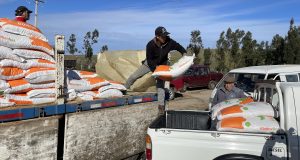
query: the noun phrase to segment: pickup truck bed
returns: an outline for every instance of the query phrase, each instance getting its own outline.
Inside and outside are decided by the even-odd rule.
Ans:
[[[167,111],[166,115],[158,117],[150,126],[148,130],[148,134],[151,138],[152,147],[152,159],[156,160],[163,159],[188,159],[190,160],[195,159],[210,160],[214,159],[218,160],[224,158],[220,156],[231,156],[230,154],[234,153],[234,156],[244,156],[251,155],[258,159],[264,158],[267,159],[272,159],[274,154],[275,155],[286,157],[286,153],[281,153],[286,151],[286,136],[283,134],[271,134],[249,133],[225,132],[221,132],[211,129],[211,120],[208,112],[202,111],[198,112],[194,111]]]
[[[149,127],[150,128],[168,128],[179,129],[198,130],[209,130],[211,120],[208,112],[204,112],[184,111],[167,111],[167,114],[164,115],[157,118]]]

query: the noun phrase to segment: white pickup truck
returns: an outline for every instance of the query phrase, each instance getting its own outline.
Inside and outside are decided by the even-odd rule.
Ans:
[[[254,97],[255,101],[261,101],[270,103],[278,110],[279,114],[278,122],[280,126],[280,131],[275,134],[230,132],[218,131],[214,129],[210,129],[211,125],[210,113],[203,111],[167,111],[166,115],[158,117],[148,128],[146,139],[146,158],[156,160],[239,160],[278,160],[287,159],[300,160],[300,140],[299,136],[300,132],[300,83],[288,82],[262,81],[256,84],[255,88]]]

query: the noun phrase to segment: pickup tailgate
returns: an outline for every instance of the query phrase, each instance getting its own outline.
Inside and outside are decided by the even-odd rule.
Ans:
[[[207,112],[199,112],[167,111],[167,117],[162,116],[155,120],[149,127],[147,132],[151,139],[152,157],[153,160],[164,160],[168,159],[177,160],[181,160],[185,159],[192,160],[210,160],[228,154],[243,154],[259,156],[265,159],[286,159],[287,155],[286,143],[286,139],[285,135],[273,134],[240,133],[232,132],[219,132],[214,130],[210,130],[210,119]]]
[[[182,130],[170,129],[148,129],[148,134],[150,135],[152,142],[152,154],[153,160],[164,160],[168,159],[177,160],[187,159],[192,160],[211,160],[218,157],[226,154],[237,153],[247,154],[260,156],[266,159],[282,158],[287,157],[286,148],[286,140],[284,135],[249,134],[247,133],[242,134],[232,133],[228,133],[213,131]]]

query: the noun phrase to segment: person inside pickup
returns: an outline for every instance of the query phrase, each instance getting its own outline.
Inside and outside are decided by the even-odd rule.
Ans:
[[[234,83],[236,82],[236,81],[234,76],[229,76],[225,78],[224,82],[224,86],[219,88],[216,93],[214,97],[212,102],[212,106],[214,106],[216,104],[229,99],[238,98],[246,98],[246,95],[245,95],[243,90],[242,90],[237,87],[236,88]]]

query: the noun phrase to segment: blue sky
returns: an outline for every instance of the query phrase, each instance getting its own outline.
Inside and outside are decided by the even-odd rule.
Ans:
[[[271,41],[273,36],[277,34],[285,36],[288,30],[290,18],[294,17],[296,26],[300,24],[300,13],[299,8],[300,4],[300,0],[212,0],[208,1],[196,0],[150,0],[152,1],[139,0],[43,0],[46,2],[39,6],[38,26],[48,38],[51,44],[53,43],[55,34],[61,34],[66,35],[66,41],[73,32],[77,38],[77,47],[81,50],[83,38],[86,32],[98,29],[100,34],[99,41],[94,47],[94,51],[98,52],[103,45],[108,45],[109,50],[137,50],[144,49],[148,41],[154,37],[154,31],[157,26],[165,26],[167,30],[171,33],[171,37],[185,47],[189,44],[191,31],[200,29],[203,42],[205,48],[209,47],[214,48],[221,32],[228,29],[229,26],[234,30],[238,28],[243,30],[252,32],[253,38],[259,41]],[[0,17],[14,18],[14,11],[19,5],[23,5],[34,11],[34,0],[0,0]],[[32,14],[29,23],[34,24],[34,15]]]

